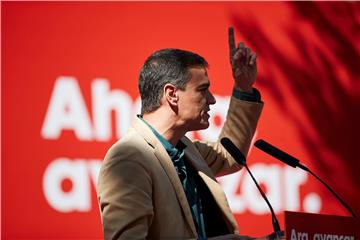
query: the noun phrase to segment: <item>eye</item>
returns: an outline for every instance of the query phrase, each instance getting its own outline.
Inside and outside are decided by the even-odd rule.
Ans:
[[[210,86],[206,84],[206,85],[199,86],[197,90],[198,91],[202,94],[207,94],[208,91],[209,93],[209,88]]]

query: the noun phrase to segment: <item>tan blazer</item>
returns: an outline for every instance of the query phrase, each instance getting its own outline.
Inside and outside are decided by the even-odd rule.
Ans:
[[[110,148],[103,162],[100,172],[97,191],[105,239],[195,239],[197,235],[191,212],[181,183],[171,160],[161,143],[145,123],[139,119],[135,119],[127,134]],[[214,177],[234,172],[241,169],[218,141],[214,143],[198,142],[193,142],[184,136],[181,141],[186,144],[185,157],[193,166],[205,183],[222,213],[230,233],[239,233],[237,225],[229,207],[225,194]],[[256,103],[237,100],[232,97],[226,121],[219,138],[227,136],[239,147],[246,157],[262,107],[262,103]]]

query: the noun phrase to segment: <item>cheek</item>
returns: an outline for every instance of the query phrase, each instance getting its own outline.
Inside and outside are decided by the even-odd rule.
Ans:
[[[206,98],[204,97],[200,94],[196,93],[197,94],[190,94],[186,96],[182,96],[182,97],[178,103],[179,103],[179,108],[183,110],[181,111],[184,113],[186,113],[186,115],[197,115],[204,111],[204,110],[206,107]]]

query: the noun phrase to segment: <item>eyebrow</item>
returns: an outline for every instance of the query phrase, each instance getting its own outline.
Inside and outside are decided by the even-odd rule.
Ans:
[[[196,88],[205,88],[203,87],[208,88],[210,87],[210,83],[205,83],[200,85]]]

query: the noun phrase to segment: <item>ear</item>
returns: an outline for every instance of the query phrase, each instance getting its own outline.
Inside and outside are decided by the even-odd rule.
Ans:
[[[169,105],[173,106],[177,106],[179,97],[178,96],[178,89],[173,85],[169,83],[164,86],[164,95],[166,100],[169,104]]]

